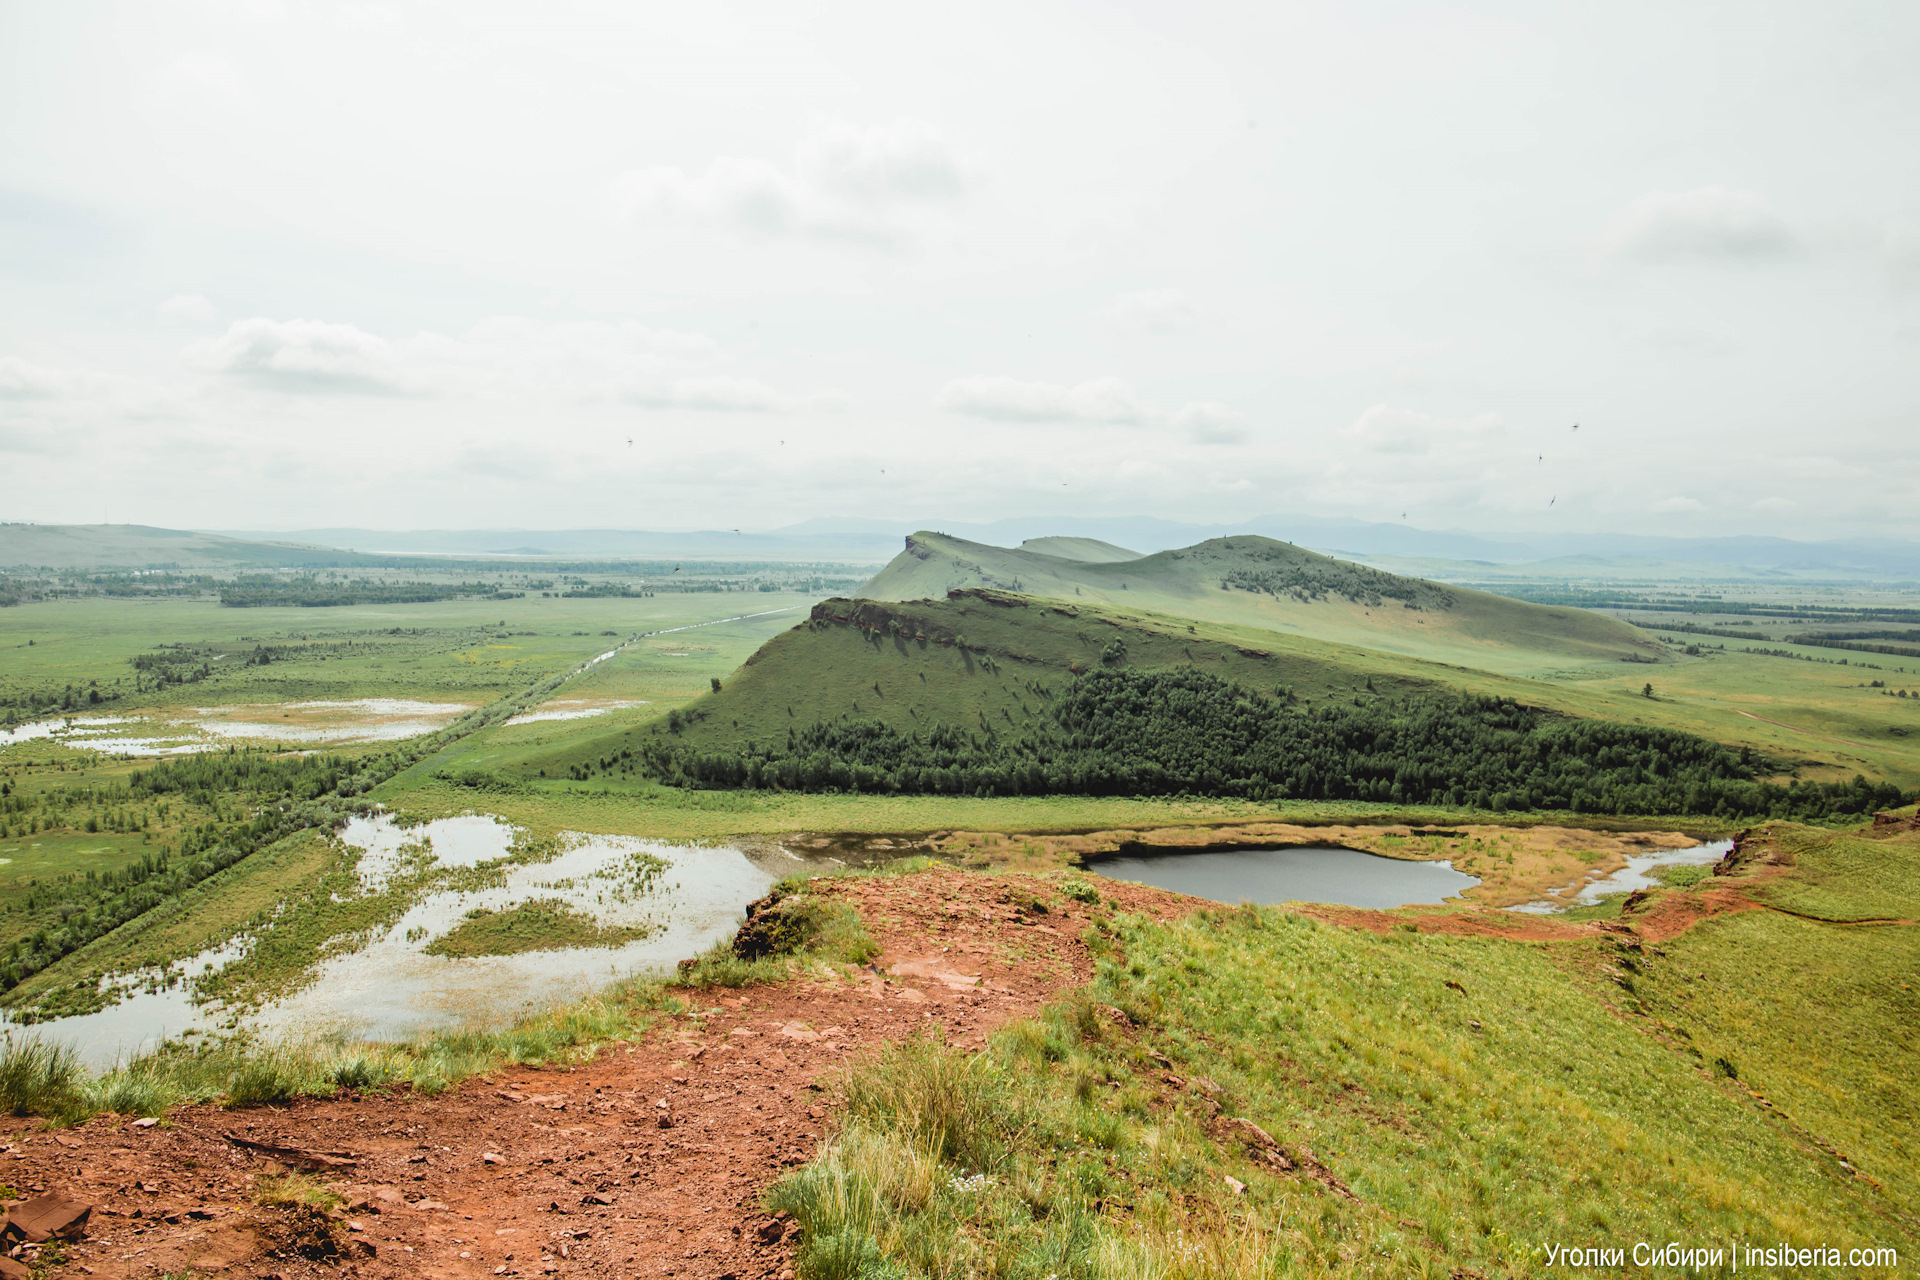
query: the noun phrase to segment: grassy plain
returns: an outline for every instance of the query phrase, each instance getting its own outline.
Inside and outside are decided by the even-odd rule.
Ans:
[[[402,697],[480,701],[591,657],[637,632],[695,625],[739,614],[806,607],[812,597],[757,593],[665,593],[649,597],[525,598],[317,608],[227,608],[210,599],[128,600],[101,598],[47,601],[0,612],[0,701],[25,692],[97,687],[118,697],[110,707],[82,707],[80,712],[240,702]],[[133,659],[167,644],[227,652],[207,679],[136,694]],[[244,665],[257,646],[278,646],[287,656],[263,666]]]

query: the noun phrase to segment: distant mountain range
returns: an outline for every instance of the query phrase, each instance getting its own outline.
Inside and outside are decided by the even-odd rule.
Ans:
[[[1147,554],[1234,534],[1257,534],[1331,554],[1363,558],[1431,576],[1472,577],[1476,570],[1533,566],[1552,576],[1635,573],[1659,565],[1727,568],[1750,573],[1920,579],[1920,543],[1891,539],[1854,539],[1808,542],[1772,537],[1685,538],[1625,533],[1492,535],[1460,530],[1428,530],[1397,524],[1273,515],[1236,523],[1204,525],[1144,517],[1022,517],[987,522],[897,521],[858,517],[820,517],[767,531],[656,532],[629,530],[456,530],[385,532],[360,529],[312,529],[282,532],[227,532],[228,537],[349,548],[362,552],[452,555],[828,560],[879,564],[892,558],[915,529],[930,527],[975,542],[1008,547],[1036,537],[1091,539]]]
[[[1770,537],[1680,538],[1624,533],[1501,535],[1294,516],[1268,516],[1234,524],[1201,525],[1144,517],[1034,517],[988,522],[902,522],[856,517],[822,517],[768,531],[717,530],[678,532],[609,529],[380,531],[354,528],[206,532],[123,525],[56,525],[0,523],[0,566],[88,570],[174,565],[185,568],[378,565],[420,557],[591,560],[723,560],[880,566],[899,553],[908,534],[927,527],[972,542],[1005,548],[1043,539],[1034,549],[1090,558],[1148,555],[1226,536],[1253,534],[1401,573],[1455,582],[1508,579],[1771,577],[1920,582],[1920,543],[1887,538],[1805,542]],[[1069,550],[1105,546],[1099,557]]]

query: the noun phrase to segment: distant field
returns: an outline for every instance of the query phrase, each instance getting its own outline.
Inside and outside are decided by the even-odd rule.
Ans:
[[[215,601],[89,599],[36,603],[0,610],[0,724],[10,711],[21,722],[33,715],[19,700],[30,695],[57,696],[70,687],[79,691],[79,712],[161,706],[306,699],[457,696],[476,701],[594,656],[639,631],[685,626],[741,614],[805,607],[813,597],[753,592],[590,598],[529,598],[312,609],[293,608],[223,609]],[[147,654],[171,656],[165,646],[189,646],[185,674],[208,673],[183,683],[143,687],[133,660]],[[721,674],[746,655],[738,642],[701,641],[702,645],[728,643]],[[786,624],[779,616],[746,626],[750,633],[769,634]],[[668,697],[688,681],[638,682]],[[247,665],[262,648],[271,659],[266,665]],[[104,708],[87,700],[96,688],[109,705]]]

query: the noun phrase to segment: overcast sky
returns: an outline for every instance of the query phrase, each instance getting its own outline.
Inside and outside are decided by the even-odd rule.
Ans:
[[[0,0],[0,519],[201,526],[769,528],[822,514],[933,522],[1041,514],[1140,514],[1209,522],[1288,512],[1472,529],[1920,536],[1920,5],[1888,3],[1142,4],[404,4],[247,0],[157,5]]]

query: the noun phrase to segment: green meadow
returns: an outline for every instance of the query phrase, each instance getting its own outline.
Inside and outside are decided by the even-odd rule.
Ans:
[[[1736,1243],[1920,1249],[1920,1146],[1913,1123],[1916,927],[1862,928],[1756,910],[1720,917],[1656,946],[1627,935],[1535,943],[1419,933],[1411,919],[1383,934],[1332,926],[1281,908],[1212,909],[1170,924],[1116,914],[1088,935],[1102,960],[1094,982],[968,1056],[932,1040],[894,1046],[851,1074],[845,1123],[810,1166],[781,1182],[768,1199],[804,1224],[801,1276],[1077,1276],[1540,1275],[1553,1247],[1631,1248],[1637,1241],[1722,1251],[1675,1272],[1732,1276]],[[1888,879],[1920,878],[1920,835],[1872,842]],[[1877,909],[1871,894],[1829,901],[1838,919]],[[1782,838],[1816,845],[1834,834],[1783,828]],[[1803,859],[1773,885],[1795,886],[1818,859]]]

